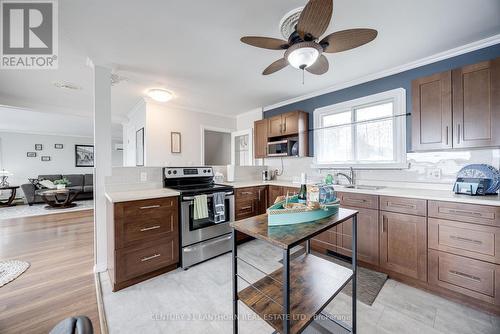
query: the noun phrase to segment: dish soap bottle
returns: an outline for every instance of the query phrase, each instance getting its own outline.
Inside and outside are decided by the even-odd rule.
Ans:
[[[300,190],[298,196],[298,203],[305,204],[306,204],[307,195],[306,180],[306,175],[303,171],[303,173],[301,173],[301,185]]]

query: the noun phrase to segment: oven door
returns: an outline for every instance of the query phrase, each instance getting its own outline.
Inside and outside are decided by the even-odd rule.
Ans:
[[[234,195],[231,191],[230,195],[225,195],[225,221],[223,222],[215,223],[214,219],[213,204],[213,199],[210,193],[207,195],[208,217],[203,219],[194,219],[194,202],[192,197],[184,197],[181,204],[181,218],[182,232],[181,239],[183,247],[223,235],[232,231],[228,223],[234,221]]]
[[[288,140],[281,140],[283,141],[268,142],[268,156],[287,156],[289,151],[288,144],[289,146]]]

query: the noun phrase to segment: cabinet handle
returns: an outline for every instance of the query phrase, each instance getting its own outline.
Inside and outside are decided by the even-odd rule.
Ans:
[[[387,222],[387,220],[386,216],[383,216],[383,223],[382,225],[383,233],[385,233],[387,228],[386,226]]]
[[[390,207],[390,206],[394,207],[398,207],[412,209],[416,209],[416,205],[407,204],[399,203],[387,202],[387,206]]]
[[[449,213],[456,214],[461,214],[477,216],[481,216],[483,215],[479,212],[476,212],[461,210],[450,209],[449,212]]]
[[[461,128],[460,124],[457,124],[457,144],[460,144],[460,128]]]
[[[280,135],[283,131],[283,124],[280,124]]]
[[[251,195],[254,193],[252,192],[244,191],[240,194],[245,195]]]
[[[446,145],[450,144],[449,143],[449,128],[450,127],[446,126]]]
[[[342,198],[346,201],[356,202],[360,203],[364,203],[368,201],[366,199],[362,199],[348,198],[349,197],[345,198],[346,197]]]
[[[155,225],[157,226],[153,226],[145,228],[140,229],[140,233],[141,232],[152,230],[157,229],[161,227],[160,225]]]
[[[452,270],[448,271],[452,274],[459,276],[476,281],[480,282],[482,280],[479,277],[472,275],[464,273],[454,270]]]
[[[286,132],[286,120],[284,124],[283,122],[283,132]]]
[[[466,238],[458,236],[456,236],[452,235],[451,237],[450,235],[450,239],[454,239],[456,240],[468,242],[473,243],[478,245],[482,244],[482,241],[478,240],[470,239],[471,238]]]
[[[252,209],[252,206],[244,206],[246,207],[241,207],[240,210],[241,211],[249,209]]]
[[[146,206],[140,207],[141,210],[148,209],[158,208],[161,206],[159,205],[149,205],[151,206]]]
[[[145,262],[161,256],[161,254],[157,253],[159,254],[155,254],[151,256],[142,258],[141,261],[141,262]]]

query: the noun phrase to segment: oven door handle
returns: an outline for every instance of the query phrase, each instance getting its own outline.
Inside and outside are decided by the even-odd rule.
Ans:
[[[204,246],[211,245],[226,241],[231,239],[232,237],[232,235],[230,233],[229,235],[223,238],[218,238],[214,240],[205,241],[204,244]],[[183,251],[188,252],[195,250],[195,248],[189,246],[183,248]]]
[[[194,200],[195,197],[193,196],[189,196],[191,197],[183,197],[183,200],[187,201]],[[234,192],[227,192],[226,191],[225,196],[230,196],[234,194]],[[213,194],[208,194],[207,197],[209,198],[213,197]]]

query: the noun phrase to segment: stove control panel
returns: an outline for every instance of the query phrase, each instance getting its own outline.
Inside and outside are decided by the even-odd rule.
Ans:
[[[179,178],[208,177],[212,177],[214,176],[212,167],[208,167],[166,167],[163,169],[165,178]]]

